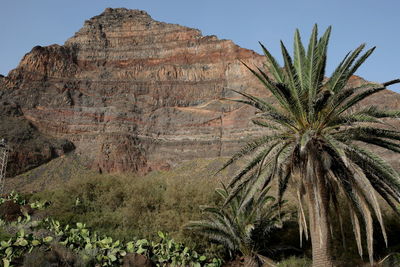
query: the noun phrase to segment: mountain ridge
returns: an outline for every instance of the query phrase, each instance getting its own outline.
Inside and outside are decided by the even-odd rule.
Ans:
[[[252,108],[221,100],[234,96],[230,89],[259,94],[264,90],[241,63],[243,61],[250,65],[262,66],[265,58],[255,52],[238,46],[229,40],[220,40],[214,36],[202,36],[199,30],[178,25],[155,21],[145,11],[107,8],[102,14],[85,21],[84,26],[62,45],[37,46],[24,56],[19,65],[6,76],[0,78],[0,103],[11,103],[20,107],[23,118],[29,122],[39,134],[65,140],[74,145],[76,153],[83,157],[88,167],[103,172],[134,172],[143,173],[170,168],[183,160],[229,156],[250,138],[262,134],[261,130],[250,123],[250,119],[255,114]],[[374,99],[389,108],[400,107],[400,95],[386,90]],[[13,175],[22,172],[18,167],[18,159],[12,155],[10,163]],[[362,79],[354,76],[352,83],[363,83]],[[65,149],[60,155],[71,150]]]

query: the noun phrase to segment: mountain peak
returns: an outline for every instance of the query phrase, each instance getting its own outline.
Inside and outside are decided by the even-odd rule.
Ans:
[[[117,8],[106,8],[102,13],[96,16],[95,16],[85,22],[92,22],[96,21],[101,20],[125,19],[130,19],[145,20],[151,19],[151,17],[146,11],[142,10],[135,9]]]
[[[89,167],[106,172],[146,171],[167,168],[184,160],[231,155],[250,138],[261,134],[260,129],[250,123],[255,111],[248,107],[220,100],[227,97],[236,97],[231,89],[269,97],[261,85],[243,65],[241,61],[251,66],[263,66],[264,58],[250,50],[241,48],[228,40],[221,40],[214,36],[202,36],[199,30],[153,20],[145,11],[120,8],[114,9],[109,8],[99,15],[87,20],[81,29],[62,46],[35,47],[8,76],[0,79],[0,101],[11,101],[21,107],[24,119],[28,120],[40,134],[69,140],[74,145],[76,153],[84,157]],[[25,159],[31,153],[27,151],[20,155],[11,155],[10,165],[20,169]],[[399,95],[382,93],[380,98],[387,106],[400,104]],[[49,155],[60,155],[50,150]],[[41,164],[34,158],[35,164]]]

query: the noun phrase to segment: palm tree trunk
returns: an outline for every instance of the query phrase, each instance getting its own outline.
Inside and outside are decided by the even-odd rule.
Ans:
[[[329,267],[334,266],[332,259],[330,224],[328,214],[329,210],[328,201],[328,196],[326,191],[326,187],[320,181],[318,190],[320,199],[321,200],[317,206],[317,196],[314,190],[313,184],[310,182],[307,186],[307,190],[310,226],[310,231],[312,247],[312,253],[313,267]]]

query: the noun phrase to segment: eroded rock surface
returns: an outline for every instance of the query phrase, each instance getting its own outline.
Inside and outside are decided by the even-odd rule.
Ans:
[[[74,144],[77,152],[87,158],[87,164],[100,171],[112,172],[129,171],[145,172],[150,170],[167,168],[181,161],[201,157],[230,156],[250,136],[258,135],[260,130],[248,121],[255,113],[251,108],[221,100],[232,95],[231,89],[256,93],[263,89],[239,61],[243,61],[250,65],[263,66],[263,57],[250,50],[240,48],[229,40],[220,40],[214,36],[202,36],[200,31],[182,26],[155,21],[145,11],[120,9],[106,9],[103,13],[86,21],[81,29],[62,46],[35,47],[22,60],[17,68],[11,71],[7,77],[0,77],[0,99],[14,102],[20,106],[24,117],[43,134],[68,140]],[[398,107],[400,102],[398,94],[385,91],[379,101],[385,101],[385,105]]]
[[[5,139],[9,143],[11,147],[8,158],[7,176],[12,176],[36,167],[49,161],[54,158],[62,155],[73,150],[74,146],[70,141],[60,138],[56,138],[40,133],[36,127],[28,120],[24,117],[20,107],[16,103],[0,102],[0,137]]]

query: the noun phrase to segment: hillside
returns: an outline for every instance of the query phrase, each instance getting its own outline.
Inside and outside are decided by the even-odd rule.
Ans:
[[[73,149],[83,160],[85,166],[99,172],[129,172],[146,173],[153,170],[167,170],[185,160],[229,156],[251,137],[261,134],[259,129],[251,124],[250,119],[254,114],[254,110],[221,99],[234,96],[230,89],[260,94],[263,89],[239,61],[243,61],[250,65],[263,66],[263,57],[252,51],[239,47],[229,40],[220,40],[215,36],[202,36],[199,30],[153,20],[145,11],[120,9],[107,9],[101,14],[86,21],[81,29],[63,45],[37,46],[24,56],[19,65],[5,77],[0,77],[0,112],[10,105],[18,107],[20,111],[19,118],[31,127],[29,140],[35,140],[39,143],[33,147],[20,144],[25,134],[18,132],[9,140],[14,151],[11,155],[8,173],[12,176],[42,164]],[[400,107],[400,95],[390,91],[385,91],[369,101],[388,107]],[[17,124],[9,123],[10,115],[3,111],[0,116],[1,124],[10,126],[2,130],[2,135],[12,133]],[[365,80],[353,76],[352,83],[358,84]],[[18,147],[24,147],[23,154]],[[398,164],[393,157],[392,163]],[[32,160],[33,154],[38,156]]]

